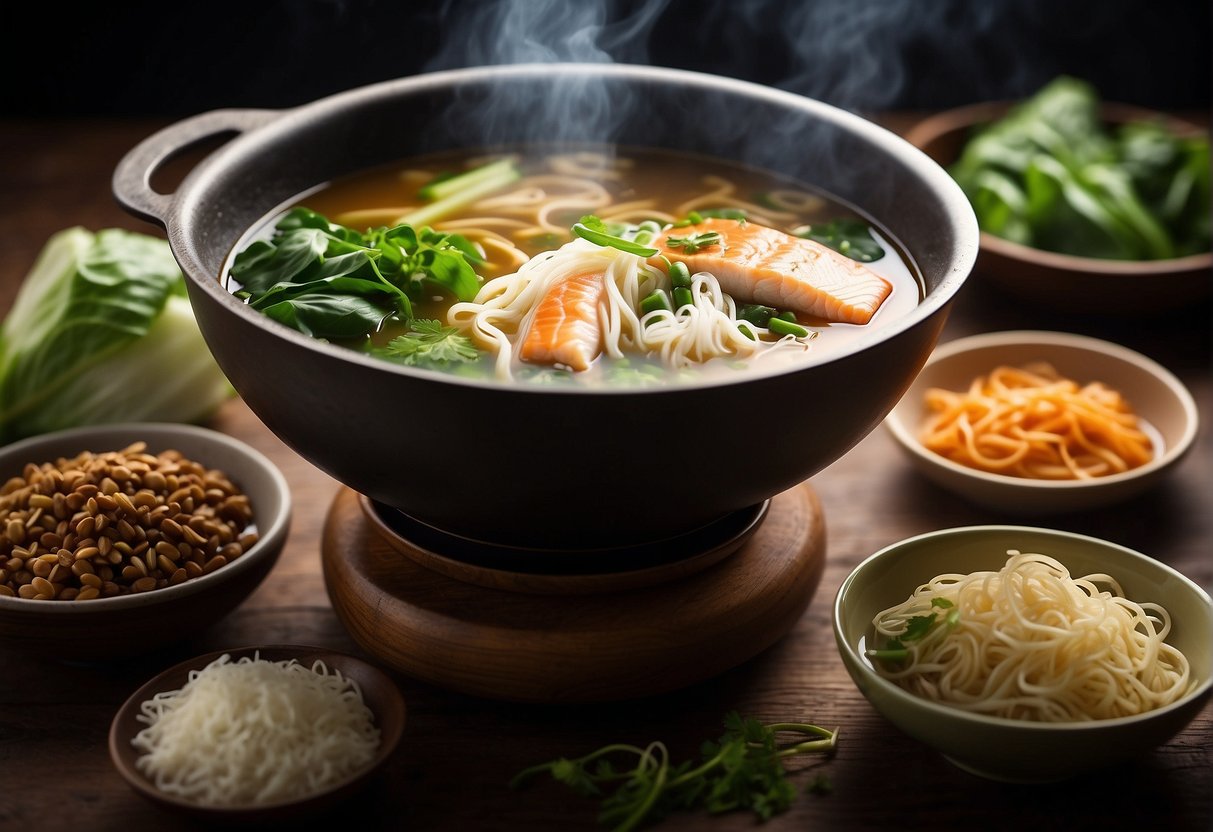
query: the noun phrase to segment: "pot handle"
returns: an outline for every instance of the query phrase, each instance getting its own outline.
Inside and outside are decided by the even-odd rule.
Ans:
[[[141,218],[163,226],[174,199],[174,194],[162,194],[152,187],[151,178],[163,164],[207,139],[227,133],[239,134],[256,128],[280,116],[282,111],[257,109],[222,109],[202,113],[171,124],[145,139],[128,152],[117,165],[112,180],[112,189],[117,200],[127,211]]]

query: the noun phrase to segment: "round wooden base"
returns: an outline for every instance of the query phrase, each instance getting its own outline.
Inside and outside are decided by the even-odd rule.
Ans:
[[[773,498],[765,518],[734,551],[697,571],[649,585],[603,592],[558,594],[464,580],[422,564],[427,560],[401,554],[402,541],[369,515],[362,496],[346,488],[337,494],[326,521],[322,546],[322,564],[327,590],[337,615],[355,640],[368,652],[402,673],[447,689],[489,698],[529,702],[589,702],[627,699],[667,692],[710,678],[760,653],[789,631],[804,612],[819,582],[824,567],[825,529],[819,500],[809,485],[803,483]]]

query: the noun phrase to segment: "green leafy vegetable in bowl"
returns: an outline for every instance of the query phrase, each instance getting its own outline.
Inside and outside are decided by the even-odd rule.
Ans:
[[[82,425],[132,421],[195,422],[206,417],[233,392],[201,336],[187,296],[183,277],[165,240],[114,228],[92,232],[75,226],[50,237],[23,284],[0,330],[0,440],[7,443],[24,437]]]
[[[481,283],[471,264],[482,261],[478,252],[464,237],[406,225],[371,229],[364,233],[342,226],[309,209],[296,207],[278,221],[270,238],[255,241],[235,256],[229,276],[240,285],[237,293],[253,308],[282,323],[314,337],[338,340],[368,336],[390,317],[405,321],[413,318],[413,305],[427,285],[465,302],[475,298]]]
[[[1210,249],[1210,161],[1208,137],[1175,135],[1163,124],[1152,121],[1132,121],[1108,130],[1100,120],[1100,101],[1092,86],[1071,77],[1058,78],[1002,118],[983,127],[967,142],[959,159],[948,169],[970,199],[982,230],[1007,240],[1040,249],[1084,257],[1121,260],[1160,260],[1204,252]]]

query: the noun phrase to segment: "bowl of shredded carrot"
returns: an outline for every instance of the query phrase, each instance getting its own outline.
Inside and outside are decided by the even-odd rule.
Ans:
[[[1005,331],[967,337],[939,345],[921,372],[884,424],[916,469],[931,481],[978,505],[1018,515],[1047,515],[1091,509],[1122,502],[1157,484],[1186,455],[1196,436],[1199,418],[1191,392],[1170,371],[1146,356],[1110,342],[1068,333],[1035,331]]]

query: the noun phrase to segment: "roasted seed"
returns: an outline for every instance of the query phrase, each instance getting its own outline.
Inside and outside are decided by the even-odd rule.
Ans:
[[[96,530],[96,518],[91,515],[87,515],[75,525],[75,532],[79,537],[84,538],[92,536]]]
[[[21,520],[11,519],[6,523],[6,535],[14,544],[21,544],[25,542],[26,536],[25,524]]]

